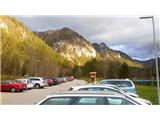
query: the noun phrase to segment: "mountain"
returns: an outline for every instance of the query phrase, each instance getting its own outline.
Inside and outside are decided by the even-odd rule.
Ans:
[[[154,69],[155,65],[155,59],[151,59],[143,61],[137,60],[135,60],[142,64],[146,67],[153,67]],[[158,58],[158,63],[160,67],[160,58]]]
[[[35,32],[36,34],[37,35],[42,39],[51,47],[54,49],[63,56],[67,59],[74,63],[76,65],[81,66],[89,60],[98,56],[96,53],[96,51],[93,46],[92,46],[90,42],[89,42],[82,36],[76,32],[70,29],[65,27],[66,28],[64,28],[57,30],[50,30],[43,32]]]
[[[1,48],[0,52],[1,56],[1,71],[3,75],[34,75],[37,67],[37,74],[44,75],[53,75],[57,73],[59,67],[64,66],[69,66],[71,65],[69,61],[68,61],[62,56],[50,47],[42,40],[39,38],[32,32],[21,22],[15,18],[14,17],[4,16],[0,16],[0,22]]]
[[[101,44],[94,43],[92,44],[88,41],[81,35],[74,31],[69,28],[65,28],[67,27],[57,30],[50,30],[42,32],[35,32],[35,34],[43,40],[44,40],[46,44],[47,44],[54,49],[63,56],[67,59],[71,61],[75,64],[80,66],[82,65],[93,58],[101,58],[102,60],[111,61],[115,61],[121,63],[125,62],[126,63],[131,67],[142,67],[142,64],[132,59],[131,57],[124,53],[123,52],[110,49],[105,43],[99,43]]]
[[[124,53],[123,52],[111,49],[104,43],[99,43],[101,44],[95,43],[92,44],[96,50],[104,60],[111,61],[116,61],[120,63],[124,63],[123,62],[127,63],[130,67],[142,67],[142,64],[132,59],[131,57]]]

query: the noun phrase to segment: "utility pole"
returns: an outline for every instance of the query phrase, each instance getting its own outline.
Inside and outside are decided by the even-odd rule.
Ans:
[[[159,79],[159,72],[158,59],[158,54],[159,54],[156,43],[156,36],[155,29],[154,16],[148,16],[146,17],[140,17],[140,19],[152,19],[152,25],[153,31],[152,29],[153,33],[153,38],[154,52],[155,58],[156,72],[157,86],[158,94],[158,98],[159,104],[160,106],[160,92]]]

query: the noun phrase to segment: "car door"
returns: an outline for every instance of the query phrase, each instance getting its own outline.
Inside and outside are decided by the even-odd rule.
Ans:
[[[1,82],[0,86],[1,90],[1,91],[5,91],[5,86],[4,82]]]
[[[29,79],[32,83],[34,86],[38,81],[39,83],[39,79],[34,78],[30,78],[32,79]]]
[[[9,82],[1,82],[1,90],[4,91],[8,91],[9,89],[9,85],[10,87]]]

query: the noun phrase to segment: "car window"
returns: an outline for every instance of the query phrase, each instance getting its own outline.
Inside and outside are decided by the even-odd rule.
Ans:
[[[103,97],[81,97],[77,103],[75,104],[80,105],[105,105],[105,103]]]
[[[121,82],[119,81],[109,81],[106,83],[115,85],[119,87],[121,86]]]
[[[79,91],[88,91],[89,88],[80,88]]]
[[[25,81],[28,83],[26,84],[29,84],[33,82],[30,80]]]
[[[43,105],[69,105],[73,104],[74,100],[78,98],[75,97],[51,97],[53,98],[49,98],[42,103],[40,104]]]
[[[87,90],[88,91],[106,91],[105,88],[97,87],[90,87],[86,88],[80,88],[79,91]]]
[[[105,88],[104,91],[109,91],[118,93],[122,93],[118,90],[116,90],[109,88]]]
[[[119,91],[123,91],[123,90],[116,86],[110,86],[113,88]]]
[[[90,90],[95,91],[104,91],[106,89],[98,87],[93,87],[95,88],[89,88]]]
[[[102,81],[100,82],[98,83],[100,84],[107,84],[107,81]]]
[[[107,100],[109,105],[132,105],[134,104],[129,101],[123,98],[111,97],[109,98],[108,96]]]
[[[1,80],[1,84],[9,84],[11,82],[2,82]]]
[[[132,85],[130,81],[121,81],[121,87],[132,87]]]
[[[115,85],[119,87],[132,87],[132,85],[130,81],[107,81],[107,84],[111,84]]]
[[[88,87],[90,88],[80,88],[79,91],[104,91],[104,88],[92,87]]]
[[[15,82],[19,83],[23,82],[20,80],[15,80]]]
[[[31,78],[30,80],[33,81],[40,81],[40,79]]]

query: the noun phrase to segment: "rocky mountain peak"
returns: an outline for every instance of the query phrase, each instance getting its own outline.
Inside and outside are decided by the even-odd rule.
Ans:
[[[99,44],[101,48],[108,48],[106,44],[103,42]]]
[[[58,30],[50,30],[45,32],[41,32],[37,33],[38,36],[44,40],[47,44],[53,48],[63,56],[67,58],[67,59],[71,61],[75,64],[78,65],[82,65],[87,61],[92,58],[95,58],[96,56],[96,51],[92,45],[86,39],[76,32],[69,28],[66,27]],[[49,35],[48,33],[49,31]]]

